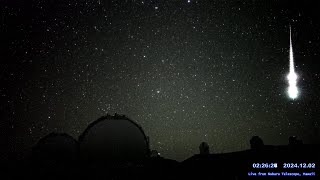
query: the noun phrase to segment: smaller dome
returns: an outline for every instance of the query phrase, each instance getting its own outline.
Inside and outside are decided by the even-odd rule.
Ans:
[[[41,166],[45,165],[54,166],[60,164],[67,164],[71,163],[75,160],[76,160],[78,153],[78,142],[72,137],[67,134],[66,134],[51,133],[39,140],[37,144],[33,147],[32,152],[32,158],[34,162]]]

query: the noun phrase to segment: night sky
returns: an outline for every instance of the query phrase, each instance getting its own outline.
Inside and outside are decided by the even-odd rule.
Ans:
[[[116,113],[124,114],[142,126],[146,134],[150,138],[151,148],[160,152],[162,156],[178,160],[183,160],[199,152],[199,145],[203,140],[209,143],[211,152],[217,153],[237,151],[249,148],[249,140],[254,135],[259,135],[266,144],[287,144],[289,136],[296,135],[306,143],[318,143],[320,138],[319,124],[320,102],[320,21],[318,17],[319,1],[302,1],[250,0],[246,1],[174,0],[169,1],[159,0],[40,0],[18,1],[0,0],[0,60],[0,91],[2,119],[0,125],[1,145],[8,147],[6,152],[13,153],[27,152],[40,138],[51,132],[65,132],[77,138],[89,123],[103,115]],[[288,84],[286,77],[289,71],[289,27],[290,23],[292,28],[292,39],[296,72],[298,77],[299,98],[292,101],[286,93]]]

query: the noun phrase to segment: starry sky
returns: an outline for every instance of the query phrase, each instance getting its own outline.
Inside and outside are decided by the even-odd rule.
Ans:
[[[239,1],[181,0],[125,0],[121,1],[101,0],[41,0],[17,1],[1,0],[0,34],[1,38],[0,49],[0,91],[2,119],[0,124],[1,144],[6,146],[6,153],[20,153],[28,151],[40,138],[51,132],[65,132],[77,138],[89,123],[103,115],[117,113],[126,115],[142,126],[146,134],[150,138],[151,148],[160,152],[162,156],[178,160],[183,160],[199,152],[199,145],[203,140],[209,143],[211,152],[217,153],[243,150],[249,148],[249,139],[254,135],[259,135],[266,144],[287,144],[289,136],[296,135],[306,143],[319,143],[320,79],[320,20],[318,16],[319,2],[315,0],[307,3],[302,1],[250,0]],[[289,71],[289,27],[290,23],[292,28],[292,39],[296,71],[298,78],[299,97],[295,100],[288,99],[286,75]]]

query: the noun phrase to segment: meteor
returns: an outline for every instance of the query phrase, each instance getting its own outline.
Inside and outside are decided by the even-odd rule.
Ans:
[[[288,75],[287,76],[289,86],[288,89],[288,94],[291,99],[295,99],[299,96],[298,95],[297,80],[298,77],[294,70],[294,64],[293,51],[292,47],[291,30],[291,25],[290,27],[290,57],[289,55],[290,61],[290,71]]]

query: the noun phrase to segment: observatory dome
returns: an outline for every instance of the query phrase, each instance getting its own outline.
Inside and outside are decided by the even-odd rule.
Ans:
[[[120,116],[116,114],[115,116],[106,115],[102,117],[90,124],[80,136],[79,139],[81,156],[85,158],[90,161],[100,161],[111,162],[117,161],[124,162],[122,161],[129,162],[140,161],[147,157],[149,153],[149,144],[148,140],[141,127],[133,121],[128,118],[124,116]]]
[[[39,140],[37,144],[33,147],[32,152],[32,157],[34,161],[38,163],[38,165],[42,166],[47,165],[51,165],[62,164],[66,165],[73,162],[77,158],[79,145],[77,141],[72,137],[69,135],[62,133],[64,134],[55,133],[51,133]]]

